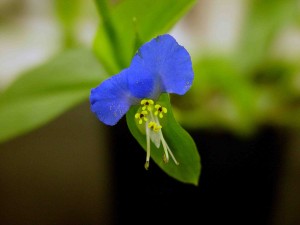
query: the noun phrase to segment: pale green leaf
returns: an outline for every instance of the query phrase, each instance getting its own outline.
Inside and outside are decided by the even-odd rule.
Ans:
[[[106,5],[106,1],[100,0],[95,0],[102,17],[102,22],[97,33],[94,44],[94,48],[98,57],[112,74],[119,72],[123,68],[128,66],[133,55],[141,43],[143,43],[160,34],[167,32],[191,7],[196,1],[194,0],[163,0],[165,1],[157,0],[129,0],[123,1],[119,4],[111,9]]]
[[[91,88],[97,86],[104,78],[104,72],[99,63],[90,50],[84,49],[76,49],[67,51],[62,53],[43,65],[25,73],[0,95],[0,142],[5,141],[29,131],[46,123],[75,105],[83,101],[88,99]]]

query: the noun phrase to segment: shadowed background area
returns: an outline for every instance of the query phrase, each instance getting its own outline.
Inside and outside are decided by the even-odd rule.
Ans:
[[[62,116],[58,119],[42,128],[9,142],[0,145],[0,224],[29,224],[59,224],[63,225],[88,224],[112,224],[112,199],[114,187],[112,180],[112,168],[106,133],[100,131],[99,124],[89,110],[89,104],[86,103]]]

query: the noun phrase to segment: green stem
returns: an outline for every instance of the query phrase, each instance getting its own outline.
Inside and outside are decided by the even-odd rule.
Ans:
[[[95,0],[97,7],[97,8],[102,19],[102,23],[105,29],[110,41],[112,50],[113,50],[113,54],[115,58],[117,63],[120,68],[121,69],[126,67],[125,63],[122,58],[120,52],[121,52],[117,35],[117,33],[113,24],[112,19],[111,21],[110,11],[106,0]]]

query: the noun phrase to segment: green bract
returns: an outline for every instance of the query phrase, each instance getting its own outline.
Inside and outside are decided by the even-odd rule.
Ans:
[[[196,185],[198,184],[199,177],[201,170],[200,157],[198,153],[197,148],[193,140],[189,134],[177,123],[172,112],[172,108],[170,103],[170,99],[168,94],[162,94],[157,103],[167,108],[167,114],[161,119],[162,130],[164,137],[179,164],[180,165],[176,165],[171,159],[169,163],[165,163],[163,159],[164,150],[162,144],[158,150],[155,145],[151,141],[151,156],[158,166],[163,170],[169,175],[174,178],[182,182],[189,183]],[[137,126],[137,120],[135,119],[135,115],[139,109],[140,106],[133,106],[128,112],[126,116],[128,127],[132,134],[142,147],[146,150],[147,146],[145,133]]]

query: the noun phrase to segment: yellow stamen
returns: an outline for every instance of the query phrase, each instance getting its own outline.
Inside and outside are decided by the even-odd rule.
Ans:
[[[144,165],[145,169],[148,170],[149,168],[149,161],[146,161]]]
[[[135,117],[138,121],[139,124],[142,124],[145,120],[146,141],[147,145],[146,152],[146,157],[145,168],[147,171],[149,167],[150,155],[150,151],[151,141],[155,146],[155,147],[159,149],[162,143],[162,146],[164,151],[163,158],[163,162],[168,164],[170,155],[176,165],[179,165],[166,141],[163,136],[162,130],[162,126],[160,124],[159,118],[163,118],[164,114],[168,112],[167,108],[162,106],[158,104],[155,104],[153,100],[149,99],[142,99],[140,103],[141,105],[138,111],[135,115]],[[153,114],[152,110],[154,107],[156,109]]]
[[[154,101],[150,99],[145,99],[141,100],[141,102],[142,107],[143,105],[142,110],[144,110],[152,111],[152,106],[154,103]]]
[[[143,111],[139,113],[137,113],[135,114],[135,118],[138,119],[138,123],[141,124],[142,124],[144,120],[146,122],[148,120],[147,117],[148,112],[147,111]]]
[[[169,159],[167,155],[165,153],[163,156],[163,161],[165,164],[168,163]]]
[[[149,121],[148,127],[152,129],[154,132],[158,132],[162,127],[163,126],[159,125],[156,123],[152,121],[150,123]]]
[[[164,112],[166,115],[167,111],[167,108],[164,107],[158,104],[155,105],[156,110],[154,114],[157,116],[159,115],[160,118],[164,118],[163,117]]]

